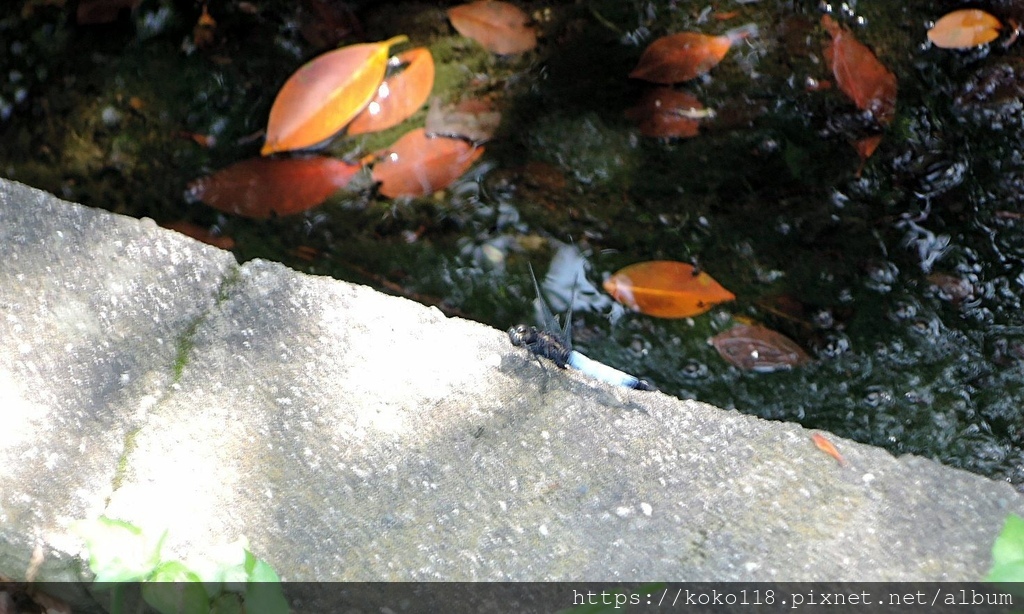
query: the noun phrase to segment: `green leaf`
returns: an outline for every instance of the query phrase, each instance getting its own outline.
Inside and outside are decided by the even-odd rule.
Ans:
[[[142,584],[142,597],[152,607],[162,614],[207,614],[210,610],[210,601],[205,589],[194,574],[178,562],[169,562],[159,568],[156,573],[161,577]]]
[[[188,582],[201,583],[201,578],[184,564],[178,561],[166,561],[161,563],[147,579],[147,581],[154,582]]]
[[[80,535],[86,543],[89,553],[89,567],[96,575],[95,583],[111,583],[132,581],[145,579],[154,571],[160,562],[160,552],[167,533],[166,529],[156,540],[140,528],[125,521],[101,516],[93,521],[85,520],[74,523],[72,530]]]
[[[210,614],[243,614],[242,599],[240,595],[233,593],[223,593],[214,600],[211,606]]]
[[[245,609],[247,614],[288,614],[289,607],[280,582],[251,582],[246,586],[245,599]]]
[[[247,614],[288,614],[289,608],[287,601],[283,593],[279,577],[270,564],[258,558],[251,551],[245,550],[246,557],[245,566],[248,577],[245,594],[245,606]]]
[[[252,557],[254,560],[252,567],[247,563],[246,567],[248,572],[248,582],[264,582],[279,583],[280,579],[274,570],[271,565],[262,560],[257,558],[251,553],[247,551],[247,555]]]
[[[992,548],[993,566],[986,578],[987,581],[998,582],[1024,582],[1024,518],[1011,513],[1006,519],[1003,528]]]
[[[191,558],[187,561],[188,566],[205,584],[208,594],[212,599],[226,591],[240,593],[244,590],[247,574],[244,567],[246,560],[244,539],[234,543],[222,545],[214,549],[210,556]]]
[[[1019,583],[1024,582],[1024,562],[1016,562],[1000,565],[994,565],[983,581],[990,582],[1004,582]]]

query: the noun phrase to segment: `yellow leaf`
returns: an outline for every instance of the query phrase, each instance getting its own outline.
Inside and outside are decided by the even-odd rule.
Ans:
[[[408,40],[406,36],[402,35],[383,42],[352,45],[323,54],[304,65],[289,78],[278,93],[269,115],[266,142],[260,153],[265,156],[276,152],[307,148],[326,140],[342,129],[370,102],[384,78],[390,47]]]

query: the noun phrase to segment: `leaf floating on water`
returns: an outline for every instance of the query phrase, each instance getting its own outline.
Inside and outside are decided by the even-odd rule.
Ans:
[[[825,50],[826,59],[832,70],[839,88],[854,102],[858,109],[869,112],[880,124],[889,124],[894,117],[897,93],[897,81],[895,75],[888,70],[867,47],[861,43],[848,31],[844,29],[829,16],[825,14],[822,18],[822,24],[832,38]]]
[[[1002,24],[997,18],[981,10],[975,9],[964,9],[951,12],[939,19],[927,33],[928,39],[937,47],[949,49],[965,49],[979,46],[991,42],[997,38]]]
[[[449,8],[446,13],[454,28],[463,36],[473,39],[489,51],[502,55],[522,53],[534,49],[537,45],[536,31],[529,24],[530,18],[523,10],[510,3],[494,0],[482,0]]]
[[[287,80],[277,95],[271,109],[268,122],[266,142],[261,151],[262,155],[283,151],[307,148],[322,142],[334,135],[353,119],[374,97],[385,74],[390,47],[408,39],[403,34],[383,42],[353,45],[345,47],[320,55],[304,65]]]
[[[856,140],[853,144],[862,161],[866,161],[874,152],[880,143],[882,138],[881,135],[874,135]]]
[[[444,188],[467,171],[484,152],[483,147],[475,146],[463,140],[443,137],[428,138],[424,129],[420,128],[407,133],[380,155],[382,159],[373,166],[373,179],[381,184],[378,192],[389,198],[423,196]]]
[[[207,49],[213,46],[216,40],[216,21],[209,13],[207,3],[202,5],[201,13],[196,23],[193,28],[193,43],[197,49]]]
[[[867,160],[871,157],[879,145],[882,139],[882,135],[874,135],[859,139],[853,142],[853,146],[857,152],[860,159],[860,164],[856,172],[856,177],[860,177]]]
[[[732,41],[724,36],[711,36],[693,32],[684,32],[659,38],[652,42],[645,50],[635,68],[629,73],[629,77],[667,85],[687,81],[706,73],[723,59],[732,45]]]
[[[658,87],[647,92],[638,105],[629,109],[625,113],[626,118],[638,122],[641,134],[648,137],[663,138],[686,138],[698,136],[699,119],[713,115],[711,111],[705,110],[701,102],[692,95],[666,87]]]
[[[738,325],[711,338],[710,342],[724,359],[731,364],[741,369],[759,372],[770,372],[788,369],[808,363],[812,359],[802,348],[790,339],[777,332],[761,326],[751,325]]]
[[[834,445],[824,436],[819,433],[813,433],[811,438],[816,447],[820,450],[831,456],[842,466],[846,466],[847,462]]]
[[[756,26],[750,24],[730,31],[720,36],[707,35],[697,32],[683,32],[658,38],[645,49],[636,67],[629,73],[629,77],[666,85],[688,81],[708,72],[722,60],[734,43],[755,34],[757,30]]]
[[[339,189],[347,184],[361,167],[328,157],[279,159],[253,158],[236,163],[211,175],[192,182],[188,188],[188,196],[227,213],[258,219],[295,214],[317,206]]]
[[[734,300],[736,296],[723,287],[707,273],[697,271],[689,264],[672,261],[650,261],[627,266],[606,279],[602,287],[616,300],[633,310],[651,316],[665,318],[682,318],[702,314],[717,304]]]
[[[471,99],[462,101],[455,105],[442,106],[436,97],[432,102],[425,121],[425,128],[428,135],[462,138],[478,144],[491,139],[500,124],[502,114],[495,109],[490,102],[478,99]]]
[[[405,67],[387,78],[378,86],[376,95],[348,126],[347,133],[351,135],[380,131],[397,125],[415,113],[426,101],[433,87],[435,72],[434,60],[426,47],[418,47],[400,54],[392,62]]]
[[[235,242],[233,238],[216,233],[208,229],[185,220],[176,221],[160,224],[165,228],[178,232],[197,240],[219,248],[225,250],[232,250],[235,246]]]

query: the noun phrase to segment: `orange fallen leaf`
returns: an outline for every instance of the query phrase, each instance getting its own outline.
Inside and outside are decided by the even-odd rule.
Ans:
[[[187,194],[192,199],[201,201],[221,211],[251,218],[261,219],[298,213],[317,206],[339,189],[347,184],[361,167],[328,157],[278,159],[254,158],[236,163],[211,175],[195,180],[189,185]]]
[[[381,160],[374,165],[372,173],[373,179],[381,184],[378,192],[389,198],[407,196],[414,197],[430,194],[445,187],[464,173],[483,153],[483,147],[475,146],[461,139],[441,137],[432,138],[421,128],[407,133],[386,150],[378,154]]]
[[[262,155],[283,151],[307,148],[325,141],[343,128],[371,101],[385,75],[390,46],[406,41],[407,37],[401,35],[383,42],[352,45],[320,55],[304,65],[289,78],[278,93],[270,111],[265,144],[261,151]]]
[[[711,115],[710,110],[705,110],[701,102],[692,95],[666,87],[658,87],[647,92],[636,106],[626,110],[625,115],[627,119],[638,122],[641,134],[648,137],[674,138],[685,138],[697,136],[700,119]]]
[[[833,457],[841,466],[846,466],[847,462],[832,443],[825,437],[819,433],[813,433],[811,436],[812,441],[818,449]]]
[[[211,47],[215,41],[216,33],[216,20],[209,14],[208,7],[204,2],[201,14],[193,28],[193,42],[198,49],[205,49]]]
[[[724,359],[731,364],[741,369],[765,373],[793,368],[811,361],[811,357],[798,345],[786,336],[762,326],[741,324],[711,338],[710,342]]]
[[[734,300],[735,296],[705,272],[698,272],[689,264],[672,261],[650,261],[627,266],[605,280],[603,287],[613,298],[633,310],[651,316],[665,318],[682,318],[702,314],[717,304]]]
[[[175,134],[179,137],[190,140],[202,147],[206,148],[210,148],[216,145],[217,139],[215,135],[207,135],[185,131],[180,131]]]
[[[307,262],[313,262],[318,259],[322,255],[321,251],[313,247],[304,245],[299,245],[288,252],[293,256]]]
[[[476,41],[489,51],[502,55],[522,53],[534,49],[537,44],[536,31],[529,24],[530,18],[523,10],[509,3],[495,0],[479,0],[479,1],[452,7],[447,10],[447,15],[453,26],[461,35]]]
[[[856,177],[860,177],[867,160],[871,157],[879,145],[882,139],[882,135],[874,135],[858,139],[852,143],[860,159],[860,164],[856,172]]]
[[[861,43],[848,31],[844,29],[829,16],[825,14],[822,18],[822,24],[832,38],[825,50],[826,59],[832,70],[838,86],[855,104],[860,110],[869,112],[880,124],[889,124],[894,117],[897,92],[897,83],[895,75],[888,70],[867,47]]]
[[[997,18],[981,10],[975,9],[964,9],[951,12],[939,19],[927,33],[928,38],[936,47],[951,49],[964,49],[979,46],[995,40],[998,36],[1002,24]]]
[[[655,40],[645,49],[636,67],[629,73],[629,77],[666,85],[687,81],[706,73],[723,59],[733,44],[756,33],[756,26],[749,25],[731,30],[719,36],[708,35],[696,32],[683,32],[662,37]]]
[[[160,224],[165,228],[175,231],[207,244],[226,250],[232,250],[235,246],[235,242],[233,238],[215,233],[208,229],[184,220],[180,220],[172,222]]]
[[[435,72],[434,60],[426,47],[418,47],[404,52],[395,57],[388,63],[404,67],[385,79],[378,87],[376,95],[348,126],[347,134],[354,135],[384,130],[400,123],[416,112],[426,101],[433,87]]]
[[[824,91],[831,89],[833,85],[830,80],[822,79],[821,80],[815,79],[809,77],[805,83],[805,90],[809,92]]]

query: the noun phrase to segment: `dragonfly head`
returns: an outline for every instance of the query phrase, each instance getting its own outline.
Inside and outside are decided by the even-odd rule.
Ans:
[[[526,346],[533,342],[536,337],[536,328],[522,324],[509,328],[508,333],[511,343],[515,346],[521,347]]]

